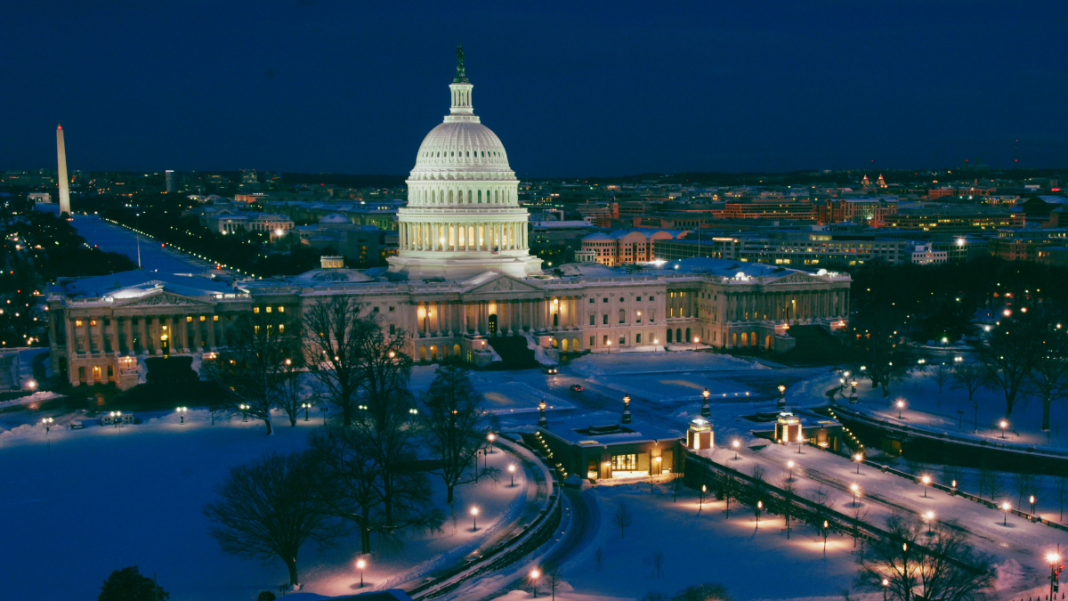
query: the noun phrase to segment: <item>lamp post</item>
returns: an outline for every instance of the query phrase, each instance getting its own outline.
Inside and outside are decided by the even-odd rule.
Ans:
[[[360,588],[364,588],[364,571],[366,567],[367,563],[363,558],[357,560],[356,565],[357,568],[360,572]]]
[[[883,591],[884,601],[887,601],[887,594],[889,586],[890,583],[888,579],[884,578],[881,582],[882,583]]]
[[[786,386],[783,384],[779,384],[777,388],[779,393],[777,401],[777,409],[784,409],[786,405],[785,400],[785,396]]]
[[[1059,573],[1058,564],[1061,558],[1058,553],[1051,553],[1045,556],[1051,567],[1050,582],[1050,593],[1048,599],[1053,600],[1054,598],[1054,593],[1058,591],[1059,587]]]
[[[301,409],[302,407],[305,411],[305,420],[303,421],[309,421],[310,417],[309,416],[309,411],[312,406],[312,404],[307,402],[301,404]]]
[[[787,462],[788,472],[788,481],[793,481],[793,474],[792,476],[793,469],[795,465],[794,461],[790,460]]]
[[[514,476],[516,469],[516,465],[512,464],[508,466],[508,470],[510,474],[511,480],[510,487],[514,487],[515,485],[514,480]]]
[[[122,412],[120,411],[114,411],[109,414],[113,421],[113,426],[117,428],[121,420]]]
[[[928,525],[928,530],[927,534],[929,537],[933,535],[932,527],[935,516],[934,511],[928,511],[923,514],[924,520]]]
[[[849,400],[850,404],[857,404],[858,400],[856,389],[858,382],[856,379],[850,380],[851,388],[851,392]]]
[[[328,407],[324,406],[321,406],[320,409],[323,416],[323,424],[325,427],[326,423],[327,415],[328,411]]]
[[[693,342],[695,346],[695,350],[696,350],[698,343],[699,345],[700,339],[699,337],[694,337]]]
[[[477,516],[479,512],[478,507],[472,507],[470,510],[470,514],[472,515],[473,521],[473,525],[472,532],[477,531]]]
[[[699,503],[699,514],[702,508],[703,510],[703,503],[704,495],[706,494],[707,490],[707,485],[703,484],[702,484]]]
[[[1005,431],[1008,425],[1008,421],[1003,419],[999,421],[999,426],[1002,432],[1001,433],[1001,438],[1004,439],[1006,438]]]
[[[902,400],[898,400],[896,404],[896,405],[899,410],[899,419],[902,419],[902,411],[906,403]]]
[[[962,424],[964,411],[959,409],[957,410],[958,416],[958,430],[962,430]]]
[[[798,447],[798,454],[802,454],[802,446],[804,442],[804,438],[803,433],[799,432],[797,439]]]
[[[973,401],[974,417],[974,429],[973,434],[978,432],[977,426],[978,420],[978,403]]]
[[[654,338],[654,352],[656,352],[658,351],[659,341],[657,338]]]
[[[540,413],[538,422],[538,426],[543,427],[547,427],[547,418],[545,414],[545,410],[548,405],[543,401],[541,401],[538,406]]]
[[[418,409],[416,408],[409,408],[409,410],[408,411],[411,417],[411,423],[415,423],[416,417],[418,413]]]
[[[611,340],[609,340],[608,342],[607,340],[608,354],[612,353],[611,352]]]
[[[632,422],[629,406],[631,399],[628,395],[624,395],[623,399],[624,405],[624,411],[622,417],[622,423],[625,424]]]
[[[1003,526],[1007,526],[1007,517],[1011,509],[1011,504],[1008,502],[1003,502],[1001,507],[1004,512]]]
[[[539,570],[536,568],[529,571],[529,578],[531,582],[532,587],[533,597],[537,598],[537,590],[538,580],[541,574]]]
[[[1034,495],[1030,495],[1029,499],[1031,507],[1031,514],[1032,518],[1034,517],[1035,513],[1035,509],[1036,499]]]
[[[927,495],[927,488],[930,484],[931,480],[930,476],[926,475],[925,475],[921,477],[921,482],[923,483],[924,487],[924,496],[926,499]]]
[[[710,417],[710,407],[709,402],[710,392],[706,387],[701,394],[703,398],[703,402],[701,410],[701,415],[704,417]]]
[[[760,514],[762,510],[763,506],[762,501],[758,501],[756,508],[756,526],[758,529],[759,525],[759,522]]]
[[[54,418],[50,417],[46,417],[41,420],[42,424],[44,424],[46,428],[46,437],[49,434],[51,425],[54,423]]]
[[[859,476],[860,470],[860,466],[863,461],[863,456],[860,452],[853,455],[853,460],[856,462],[857,468],[856,472]]]
[[[184,406],[181,406],[176,408],[176,412],[179,414],[180,418],[180,424],[184,424],[184,416],[185,414],[188,410],[188,408]]]
[[[738,454],[738,450],[740,446],[740,442],[737,440],[732,441],[732,446],[735,452],[735,455],[734,460],[738,460],[739,459]]]
[[[903,570],[905,601],[908,601],[911,591],[911,581],[908,575],[907,563],[908,551],[908,547],[907,542],[902,544],[903,556]]]
[[[241,410],[243,417],[243,422],[247,422],[248,420],[248,416],[247,411],[249,410],[250,406],[246,404],[241,404],[240,403],[239,408]]]
[[[857,499],[859,491],[858,485],[854,483],[850,487],[851,493],[852,491],[853,501],[852,506],[857,508]]]

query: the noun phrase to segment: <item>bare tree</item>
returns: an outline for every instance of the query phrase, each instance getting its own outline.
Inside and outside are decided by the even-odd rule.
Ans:
[[[717,488],[717,495],[720,499],[725,501],[725,509],[726,519],[729,519],[730,504],[735,491],[734,490],[735,486],[732,474],[728,472],[727,477],[719,481],[719,485]]]
[[[663,570],[665,563],[665,557],[663,551],[659,550],[655,550],[651,556],[651,562],[654,569],[654,577],[663,577]]]
[[[463,478],[482,445],[491,424],[489,415],[482,409],[483,397],[472,385],[467,369],[454,365],[444,365],[439,368],[426,398],[425,422],[428,436],[428,445],[435,458],[442,463],[438,473],[445,482],[448,502],[453,503],[455,486],[473,481],[474,477]]]
[[[779,486],[784,500],[783,507],[783,513],[787,538],[789,541],[791,533],[791,520],[793,516],[796,485],[795,480],[790,477],[789,474],[783,474],[780,481]]]
[[[1013,490],[1017,493],[1018,497],[1017,509],[1024,512],[1023,501],[1025,495],[1033,494],[1035,490],[1036,476],[1033,472],[1022,471],[1013,473],[1012,478]]]
[[[424,473],[400,466],[390,466],[382,459],[389,456],[379,448],[379,442],[368,429],[351,427],[331,427],[313,432],[310,438],[311,451],[321,470],[318,486],[321,496],[330,513],[353,523],[360,532],[362,554],[371,553],[371,534],[396,542],[398,533],[403,530],[427,531],[440,528],[445,518],[440,510],[431,506],[429,482]],[[391,501],[387,514],[386,501],[388,497]]]
[[[993,332],[987,348],[983,349],[982,358],[991,387],[1000,391],[1003,395],[1006,406],[1006,416],[1010,415],[1023,390],[1025,380],[1031,372],[1036,358],[1037,344],[1028,322],[1022,322],[1005,318]]]
[[[968,395],[968,401],[972,402],[975,393],[988,385],[988,378],[986,368],[982,363],[972,362],[962,362],[954,366],[952,374],[951,388],[965,390]]]
[[[857,547],[857,542],[860,536],[860,526],[866,521],[869,511],[867,505],[859,503],[855,503],[851,509],[853,526],[852,532],[854,541],[854,547]]]
[[[633,516],[628,507],[625,503],[619,503],[616,508],[612,516],[612,524],[621,529],[621,538],[625,538],[625,528],[632,526]]]
[[[1063,524],[1064,518],[1064,507],[1066,499],[1068,499],[1068,472],[1062,469],[1055,477],[1055,490],[1057,495],[1057,499],[1059,503],[1059,521]]]
[[[554,566],[545,572],[545,581],[551,592],[551,598],[555,601],[555,589],[563,582],[559,567]]]
[[[861,589],[874,592],[888,589],[893,598],[908,601],[914,596],[933,601],[963,601],[980,598],[994,586],[994,572],[989,558],[976,552],[967,544],[964,530],[949,524],[935,527],[932,536],[923,536],[922,546],[918,543],[921,533],[928,531],[918,521],[895,515],[887,519],[887,529],[891,536],[872,540],[858,558],[859,568],[856,584]],[[889,581],[887,588],[883,584],[883,578]]]
[[[1054,327],[1050,322],[1038,327],[1038,338],[1035,342],[1036,348],[1032,369],[1028,374],[1023,387],[1024,393],[1039,399],[1043,408],[1041,430],[1048,432],[1050,428],[1051,403],[1056,399],[1062,399],[1068,395],[1068,331],[1062,328]]]
[[[296,425],[303,404],[307,397],[304,393],[302,378],[303,370],[299,367],[300,359],[299,352],[296,357],[291,358],[287,357],[283,362],[277,394],[277,404],[287,416],[292,427]]]
[[[940,396],[942,394],[943,388],[950,379],[952,375],[952,370],[943,362],[942,362],[935,366],[931,373],[933,379],[937,385],[939,394]],[[939,398],[938,404],[940,408],[941,401]]]
[[[305,308],[303,323],[304,356],[309,370],[315,377],[321,394],[340,411],[344,426],[352,425],[358,405],[358,394],[364,375],[361,336],[368,334],[369,328],[360,314],[364,306],[355,297],[343,295],[317,299]]]
[[[953,482],[959,482],[962,477],[962,472],[960,467],[955,465],[951,465],[947,463],[942,466],[942,484],[948,486],[956,486]]]
[[[207,504],[203,511],[212,524],[210,532],[225,552],[245,558],[267,560],[281,558],[288,569],[290,585],[298,585],[297,559],[299,550],[305,542],[312,541],[323,547],[345,532],[329,514],[314,486],[319,477],[315,463],[307,454],[293,453],[286,455],[271,452],[252,462],[232,468],[224,481],[217,489],[218,499]]]
[[[202,363],[201,375],[216,384],[226,393],[230,410],[264,421],[268,436],[273,435],[273,427],[270,411],[277,404],[283,383],[287,377],[286,359],[291,358],[295,351],[295,339],[262,313],[241,316],[231,328],[228,334],[228,346],[213,359],[207,359]]]

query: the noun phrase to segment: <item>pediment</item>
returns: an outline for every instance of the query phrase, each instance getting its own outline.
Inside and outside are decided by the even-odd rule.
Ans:
[[[779,284],[804,283],[824,283],[824,280],[799,272],[795,272],[768,283],[772,285]]]
[[[122,307],[123,308],[153,306],[207,306],[208,303],[195,299],[163,291],[134,299],[127,302],[119,302],[115,304],[116,308]]]
[[[480,284],[473,288],[466,291],[466,294],[509,292],[517,293],[526,292],[541,292],[540,289],[526,282],[504,275],[500,275],[491,281]]]

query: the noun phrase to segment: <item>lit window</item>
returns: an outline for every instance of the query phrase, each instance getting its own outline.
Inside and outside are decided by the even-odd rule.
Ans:
[[[203,322],[206,321],[206,316],[201,315],[199,318],[199,321]]]
[[[91,320],[90,323],[91,326],[95,326],[97,325],[97,321],[95,320]]]
[[[254,313],[258,314],[260,312],[260,308],[258,307],[254,307]]]
[[[278,308],[278,312],[280,313],[284,313],[284,306],[279,306]]]
[[[83,324],[82,320],[76,320],[75,323],[76,327],[81,327]]]
[[[189,323],[190,323],[194,320],[192,320],[192,316],[187,316],[186,318],[186,322]]]
[[[266,313],[268,313],[268,314],[272,312],[272,307],[268,306],[267,308],[266,306]]]
[[[217,315],[213,315],[213,321],[217,322],[218,320],[219,322],[219,316]]]
[[[278,329],[279,327],[279,334],[284,334],[284,328],[285,330],[284,324],[279,324]]]

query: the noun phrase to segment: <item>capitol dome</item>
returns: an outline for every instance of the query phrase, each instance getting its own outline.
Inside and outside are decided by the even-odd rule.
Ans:
[[[519,277],[540,273],[541,259],[530,256],[527,235],[528,212],[518,204],[518,180],[509,165],[505,149],[499,138],[473,113],[472,86],[465,73],[462,50],[458,50],[459,61],[455,78],[450,86],[451,107],[443,122],[428,133],[417,152],[416,163],[408,180],[408,205],[398,211],[400,240],[398,256],[388,258],[391,272],[402,273],[414,278],[466,279],[490,270]]]

